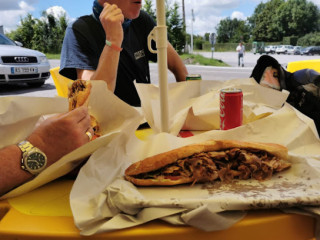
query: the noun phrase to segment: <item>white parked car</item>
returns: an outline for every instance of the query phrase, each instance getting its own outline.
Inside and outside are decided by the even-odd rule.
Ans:
[[[271,53],[271,48],[272,46],[271,45],[267,45],[267,47],[266,45],[264,49],[265,53],[269,54],[267,53]]]
[[[287,52],[287,54],[298,55],[300,55],[301,50],[301,46],[293,46],[295,47],[290,47]]]
[[[265,47],[265,53],[269,54],[270,52],[271,54],[275,53],[276,47],[278,46],[274,45],[269,45]]]
[[[41,87],[50,76],[50,65],[45,55],[41,52],[25,48],[23,48],[21,43],[15,42],[4,35],[0,33],[0,83],[12,83],[21,82],[26,83],[30,86],[35,87]]]
[[[278,54],[282,54],[280,53],[284,54],[287,54],[289,49],[293,48],[293,46],[291,45],[281,45],[276,48],[276,53]]]

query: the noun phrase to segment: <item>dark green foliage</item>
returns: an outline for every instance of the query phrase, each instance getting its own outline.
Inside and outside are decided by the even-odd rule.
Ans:
[[[18,41],[22,43],[24,47],[33,49],[38,50],[42,52],[49,53],[60,53],[63,40],[66,28],[68,23],[65,15],[60,16],[59,19],[55,18],[52,14],[48,14],[43,11],[41,19],[34,19],[30,13],[25,18],[21,19],[21,25],[14,31],[7,35],[12,39]]]
[[[169,5],[167,1],[166,2],[166,22],[167,26],[168,38],[169,41],[178,53],[181,53],[184,49],[186,41],[186,32],[185,34],[183,19],[180,17],[179,10],[180,7],[176,1],[172,6]],[[150,0],[145,0],[145,5],[144,3],[143,9],[151,16],[156,20],[156,16],[155,11],[152,5],[152,1]]]
[[[250,26],[252,33],[252,38],[257,41],[267,41],[271,42],[276,41],[282,41],[284,37],[289,37],[294,36],[301,37],[311,32],[319,31],[320,29],[319,25],[320,17],[319,10],[315,4],[306,0],[271,0],[265,3],[260,3],[255,10],[254,14],[249,19]]]
[[[320,46],[320,32],[315,32],[317,33],[310,33],[300,38],[299,39],[297,43],[297,45],[302,46]]]
[[[237,19],[224,18],[226,19],[221,20],[219,24],[216,29],[217,31],[217,42],[220,43],[233,42],[238,42],[243,41],[241,42],[246,42],[249,40],[250,36],[250,31],[249,26],[246,21]]]

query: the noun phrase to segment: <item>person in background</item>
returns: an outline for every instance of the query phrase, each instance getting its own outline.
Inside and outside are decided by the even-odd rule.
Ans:
[[[150,52],[147,46],[147,37],[156,24],[152,18],[145,12],[141,10],[142,4],[142,0],[95,0],[93,3],[93,14],[81,17],[67,27],[61,53],[61,59],[60,74],[71,79],[96,80],[103,80],[107,83],[109,90],[113,91],[119,98],[133,106],[141,106],[140,99],[134,85],[134,80],[138,83],[150,83],[149,61],[157,62],[157,55]],[[174,75],[177,81],[185,81],[188,73],[186,68],[181,59],[170,43],[168,41],[167,56],[169,69]],[[153,49],[157,49],[154,44]]]
[[[244,66],[244,59],[245,47],[242,42],[240,42],[236,49],[236,50],[238,53],[238,65],[240,68],[240,64],[243,68]]]
[[[6,193],[16,187],[32,179],[43,170],[57,161],[62,157],[79,147],[88,142],[93,134],[93,130],[90,126],[90,116],[87,107],[81,107],[67,113],[57,115],[46,119],[34,130],[26,140],[14,145],[7,146],[1,149],[0,150],[0,196]]]

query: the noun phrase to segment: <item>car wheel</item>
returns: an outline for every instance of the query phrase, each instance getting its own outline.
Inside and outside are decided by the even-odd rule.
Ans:
[[[33,82],[27,83],[28,86],[33,87],[40,87],[46,82],[44,81],[40,81],[36,82]]]

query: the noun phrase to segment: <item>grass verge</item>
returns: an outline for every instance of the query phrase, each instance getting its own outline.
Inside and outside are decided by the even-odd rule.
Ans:
[[[212,58],[206,58],[202,56],[199,54],[182,54],[180,56],[186,65],[187,64],[199,65],[210,66],[229,66],[229,65],[220,60]],[[46,53],[47,58],[50,59],[60,59],[60,54],[58,54]]]
[[[47,53],[45,54],[48,59],[60,59],[60,54],[57,54]]]
[[[198,54],[195,55],[191,54],[182,54],[184,55],[180,55],[180,56],[186,65],[187,64],[201,65],[208,66],[229,66],[229,65],[220,60],[212,58],[206,58]]]

